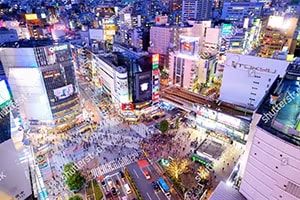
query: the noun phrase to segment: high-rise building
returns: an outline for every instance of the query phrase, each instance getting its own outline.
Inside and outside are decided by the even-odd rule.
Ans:
[[[192,20],[196,20],[198,21],[203,20],[210,19],[212,15],[212,0],[183,0],[182,7],[182,21]]]
[[[296,200],[300,198],[300,140],[299,133],[300,129],[299,114],[300,95],[299,97],[300,85],[299,81],[300,73],[300,64],[295,62],[289,65],[287,72],[284,78],[275,82],[275,83],[262,102],[253,118],[248,140],[246,147],[245,156],[241,162],[243,164],[241,174],[243,178],[240,187],[240,191],[248,200],[267,199],[275,199]]]
[[[274,16],[270,16],[266,24],[264,24],[262,29],[261,31],[263,35],[262,42],[259,54],[261,57],[272,58],[277,58],[277,54],[282,52],[293,54],[295,50],[296,43],[295,42],[295,31],[297,26],[298,18],[294,17]]]
[[[68,128],[76,122],[76,117],[81,114],[79,101],[77,84],[75,78],[74,64],[72,58],[70,47],[67,43],[59,43],[55,44],[51,41],[20,41],[17,43],[5,43],[2,47],[0,53],[0,57],[14,97],[18,99],[22,96],[25,97],[24,104],[20,109],[20,113],[23,119],[29,123],[37,124],[41,123],[55,126],[58,130]]]

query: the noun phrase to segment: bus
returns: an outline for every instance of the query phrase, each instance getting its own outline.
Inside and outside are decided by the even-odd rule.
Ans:
[[[170,189],[169,187],[163,178],[158,178],[157,183],[160,188],[167,198],[170,199],[171,195],[170,193]]]

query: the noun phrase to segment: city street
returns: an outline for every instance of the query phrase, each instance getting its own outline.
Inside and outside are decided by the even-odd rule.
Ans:
[[[158,190],[156,192],[151,185],[151,181],[155,181],[155,183],[160,176],[159,175],[153,167],[153,166],[150,165],[144,168],[139,168],[141,167],[137,164],[139,163],[133,163],[129,165],[128,164],[127,168],[135,183],[143,199],[144,200],[165,200],[167,199],[161,191],[162,190]],[[147,170],[149,172],[151,179],[149,180],[146,179],[144,174],[143,171],[143,170]]]

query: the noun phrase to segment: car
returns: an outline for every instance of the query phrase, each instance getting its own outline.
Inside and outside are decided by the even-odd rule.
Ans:
[[[104,186],[106,185],[106,183],[103,179],[103,181],[101,181],[101,185]]]
[[[152,117],[154,120],[158,120],[159,118],[160,117],[156,115]]]
[[[48,166],[48,163],[46,162],[43,163],[38,165],[39,168],[42,169]]]
[[[143,170],[143,172],[147,180],[151,179],[151,177],[148,171],[149,170]]]
[[[124,188],[126,192],[126,194],[131,194],[132,192],[130,186],[128,184],[124,184]]]
[[[109,187],[110,185],[110,188],[113,184],[113,182],[111,178],[109,177],[107,177],[106,180],[108,184]]]
[[[115,182],[117,186],[120,186],[120,182],[117,178],[115,181]]]
[[[122,179],[126,178],[125,177],[124,173],[121,171],[119,171],[119,173]]]
[[[112,196],[111,192],[107,191],[106,190],[105,195],[106,199],[113,199]]]
[[[115,187],[112,187],[111,190],[111,192],[113,196],[117,196],[117,194],[118,196],[117,191]]]
[[[154,190],[158,190],[159,188],[158,184],[154,181],[151,183],[151,185]]]

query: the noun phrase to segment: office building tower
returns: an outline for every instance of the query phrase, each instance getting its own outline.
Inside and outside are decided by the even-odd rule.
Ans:
[[[7,43],[3,44],[2,49],[0,53],[0,57],[14,97],[18,99],[22,96],[26,97],[24,104],[20,109],[20,113],[23,119],[30,124],[38,124],[42,123],[46,125],[55,126],[59,130],[69,128],[76,122],[76,117],[81,113],[80,108],[77,85],[75,78],[74,64],[72,58],[70,47],[67,43],[57,43],[55,44],[51,41],[22,41],[15,43]]]
[[[198,21],[203,20],[210,19],[212,15],[212,0],[183,0],[182,7],[182,20],[183,22],[189,20],[196,20]]]
[[[267,22],[263,26],[261,32],[263,36],[262,38],[262,42],[259,54],[261,57],[272,58],[277,58],[277,54],[281,53],[282,52],[288,54],[293,54],[295,50],[296,44],[295,31],[297,26],[298,18],[294,17],[284,16],[270,16]]]

